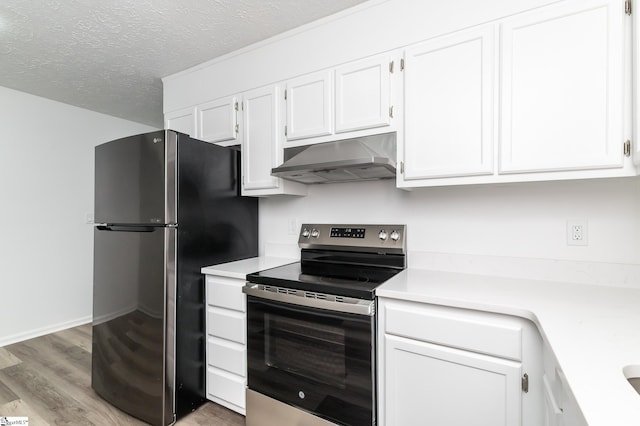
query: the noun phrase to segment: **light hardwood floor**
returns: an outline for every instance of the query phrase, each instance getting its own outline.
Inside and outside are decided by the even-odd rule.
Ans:
[[[20,416],[29,417],[29,426],[78,425],[142,425],[146,424],[122,412],[101,399],[91,388],[91,324],[84,325],[0,348],[0,416]],[[209,402],[177,422],[177,426],[245,426],[244,417],[216,404]]]

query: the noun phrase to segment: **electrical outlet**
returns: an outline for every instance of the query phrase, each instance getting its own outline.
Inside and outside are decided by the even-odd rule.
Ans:
[[[299,231],[297,223],[297,220],[294,218],[289,218],[287,223],[287,227],[288,235],[297,235]]]
[[[567,245],[584,246],[588,245],[588,234],[587,219],[574,219],[567,221]]]

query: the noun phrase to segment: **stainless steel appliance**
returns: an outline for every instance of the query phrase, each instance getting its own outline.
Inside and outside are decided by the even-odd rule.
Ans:
[[[124,411],[153,425],[167,425],[198,407],[205,400],[204,367],[205,340],[204,331],[205,312],[203,279],[199,269],[203,266],[257,256],[257,199],[239,197],[239,152],[190,138],[186,135],[167,130],[112,141],[95,147],[95,210],[94,259],[92,371],[92,387],[103,398]]]
[[[298,242],[301,252],[301,261],[247,275],[247,283],[243,289],[247,296],[247,360],[248,378],[246,426],[273,426],[286,424],[371,426],[376,424],[376,355],[375,288],[406,267],[406,227],[402,225],[348,225],[304,224],[301,229]]]
[[[396,132],[342,140],[285,149],[285,162],[281,165],[272,169],[272,175],[285,179],[308,184],[360,181],[396,178]]]

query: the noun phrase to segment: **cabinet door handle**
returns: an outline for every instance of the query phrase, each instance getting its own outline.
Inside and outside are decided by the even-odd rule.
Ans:
[[[552,410],[553,414],[558,415],[562,415],[563,411],[558,404],[555,398],[554,394],[546,374],[543,375],[544,390],[545,396]]]

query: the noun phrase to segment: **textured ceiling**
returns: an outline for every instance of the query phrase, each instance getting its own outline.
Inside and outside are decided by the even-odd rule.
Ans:
[[[162,128],[162,85],[161,78],[365,1],[360,0],[49,0],[0,0],[0,85],[77,106]]]

